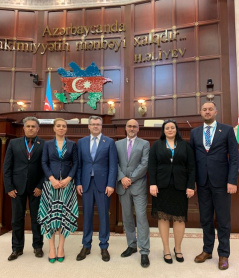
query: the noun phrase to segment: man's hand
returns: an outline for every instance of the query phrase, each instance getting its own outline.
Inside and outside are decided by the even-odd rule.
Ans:
[[[35,188],[33,192],[33,194],[36,198],[37,197],[41,196],[42,192],[42,190],[38,188]]]
[[[107,186],[105,191],[105,195],[106,193],[109,198],[113,193],[114,191],[114,188]]]
[[[132,182],[130,178],[126,177],[125,177],[121,179],[121,183],[122,183],[124,189],[126,189],[130,186]]]
[[[82,196],[83,192],[83,186],[82,185],[78,185],[77,187],[76,185],[76,190],[79,195]]]
[[[157,197],[158,192],[158,188],[157,185],[150,185],[150,194],[153,196]]]
[[[235,194],[237,191],[237,186],[229,183],[227,185],[227,193],[231,194]]]
[[[186,192],[187,198],[190,198],[194,196],[194,190],[192,189],[187,188]]]
[[[8,195],[12,198],[16,198],[17,194],[16,196],[17,192],[17,190],[13,189],[15,190],[13,190],[9,192],[8,191]]]

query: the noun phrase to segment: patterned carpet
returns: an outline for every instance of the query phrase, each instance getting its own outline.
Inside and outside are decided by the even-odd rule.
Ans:
[[[44,277],[49,278],[64,278],[68,277],[73,278],[130,278],[134,277],[141,278],[182,278],[205,278],[210,277],[214,278],[226,277],[235,278],[239,277],[239,265],[238,261],[239,247],[239,234],[231,234],[231,247],[230,266],[228,270],[224,271],[220,271],[217,266],[218,262],[217,250],[217,239],[215,242],[215,249],[213,253],[213,258],[202,264],[195,264],[194,257],[202,252],[202,234],[200,229],[186,229],[185,237],[182,246],[182,250],[185,259],[185,263],[178,263],[173,254],[173,264],[169,265],[164,262],[163,257],[162,243],[157,229],[151,229],[150,240],[151,245],[149,259],[150,257],[150,266],[145,269],[140,266],[140,254],[138,252],[127,258],[121,258],[120,255],[126,248],[126,239],[124,234],[111,233],[109,251],[112,259],[108,262],[103,262],[101,258],[99,246],[98,233],[94,233],[91,254],[87,256],[85,260],[81,261],[76,261],[76,256],[81,249],[82,232],[77,232],[67,238],[65,246],[65,252],[66,260],[62,263],[57,262],[51,265],[47,260],[48,252],[48,241],[46,238],[43,250],[45,254],[43,258],[35,258],[31,245],[32,237],[31,232],[26,232],[24,254],[14,261],[9,262],[7,259],[11,252],[11,232],[5,234],[0,237],[0,278],[19,277],[30,278],[40,278]],[[173,251],[174,241],[172,231],[170,231],[170,243],[171,251]]]

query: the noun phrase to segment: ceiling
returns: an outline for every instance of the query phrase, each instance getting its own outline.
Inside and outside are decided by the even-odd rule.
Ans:
[[[26,0],[0,0],[0,8],[10,8],[23,9],[42,10],[46,10],[68,8],[75,8],[96,7],[106,6],[123,5],[139,2],[146,1],[144,0],[79,0]]]

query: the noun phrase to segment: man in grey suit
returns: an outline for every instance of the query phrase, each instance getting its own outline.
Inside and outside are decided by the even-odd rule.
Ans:
[[[148,267],[150,264],[148,256],[150,244],[149,239],[149,228],[146,211],[147,203],[147,178],[146,176],[148,164],[148,158],[150,146],[148,141],[138,138],[137,134],[139,131],[139,125],[137,121],[132,119],[127,122],[126,126],[127,138],[117,141],[116,146],[118,154],[118,158],[119,162],[118,167],[118,176],[116,188],[116,191],[119,196],[122,208],[123,222],[126,234],[128,247],[121,255],[121,257],[126,257],[130,256],[137,251],[137,244],[139,248],[141,256],[141,267]],[[136,232],[134,218],[134,212],[133,205],[136,213],[137,231],[138,243],[136,237]]]

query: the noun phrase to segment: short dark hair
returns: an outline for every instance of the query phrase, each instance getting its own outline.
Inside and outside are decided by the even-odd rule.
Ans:
[[[23,121],[24,126],[26,125],[24,124],[28,121],[35,121],[39,127],[39,124],[40,126],[39,120],[35,117],[30,116],[23,119]]]
[[[212,103],[215,107],[217,111],[217,107],[215,102],[213,101],[206,101],[201,105],[201,109],[203,105],[207,103]]]
[[[90,116],[88,122],[89,125],[90,123],[90,121],[93,120],[98,120],[99,119],[103,125],[103,121],[102,117],[98,116]]]
[[[160,139],[163,140],[167,139],[166,138],[166,136],[164,130],[166,124],[169,123],[173,123],[175,125],[176,129],[176,134],[175,139],[178,140],[182,139],[181,134],[180,134],[178,126],[175,120],[171,119],[166,119],[168,120],[165,120],[162,126],[161,135]]]

